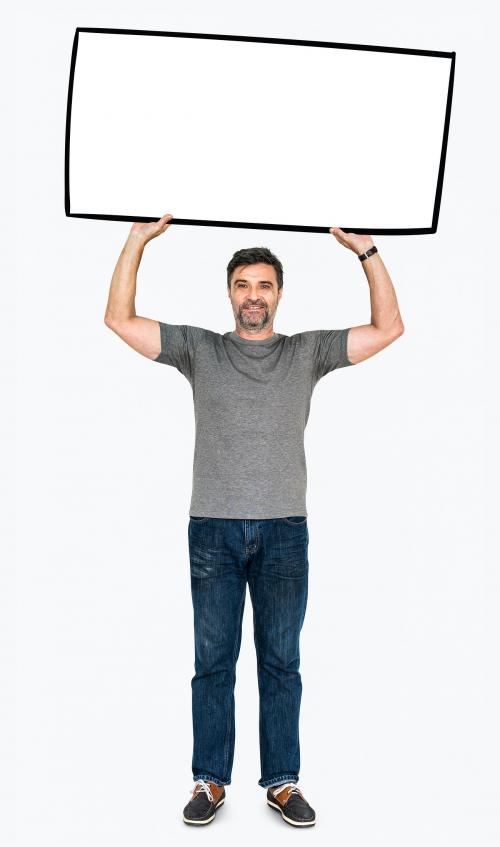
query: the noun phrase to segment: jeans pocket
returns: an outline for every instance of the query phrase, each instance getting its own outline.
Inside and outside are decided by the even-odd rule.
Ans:
[[[192,521],[195,523],[201,523],[209,520],[209,517],[202,517],[194,516],[190,516],[190,521]]]
[[[307,523],[307,516],[291,516],[287,517],[282,517],[282,521],[289,524],[298,525],[303,525]]]

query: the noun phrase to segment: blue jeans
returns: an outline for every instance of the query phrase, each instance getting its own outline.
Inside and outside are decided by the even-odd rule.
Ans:
[[[230,784],[234,753],[235,737],[234,689],[236,677],[236,664],[240,650],[243,614],[248,582],[253,609],[254,640],[256,649],[259,698],[260,786],[267,787],[288,781],[298,781],[300,764],[299,719],[302,685],[299,669],[299,638],[306,611],[308,587],[308,527],[305,515],[268,519],[232,519],[191,516],[188,529],[191,585],[194,617],[195,675],[191,680],[192,694],[193,744],[192,769],[194,780],[202,779],[222,785]]]

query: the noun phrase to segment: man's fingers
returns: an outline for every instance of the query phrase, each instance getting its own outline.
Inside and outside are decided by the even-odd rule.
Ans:
[[[168,227],[173,217],[172,213],[167,213],[158,220],[157,225],[160,231],[165,231]]]

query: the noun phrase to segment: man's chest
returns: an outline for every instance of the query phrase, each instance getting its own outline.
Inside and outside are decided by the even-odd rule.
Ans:
[[[249,424],[258,427],[274,427],[278,424],[295,427],[302,422],[308,408],[312,391],[310,370],[305,366],[285,367],[268,371],[263,367],[251,369],[247,364],[246,369],[206,367],[200,366],[196,368],[193,388],[195,405],[198,414],[224,425],[232,424],[236,425]]]

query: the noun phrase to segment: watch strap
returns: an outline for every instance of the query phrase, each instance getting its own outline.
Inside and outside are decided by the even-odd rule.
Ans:
[[[361,262],[365,261],[368,257],[378,252],[377,248],[375,245],[370,248],[364,253],[359,255],[358,256]]]

